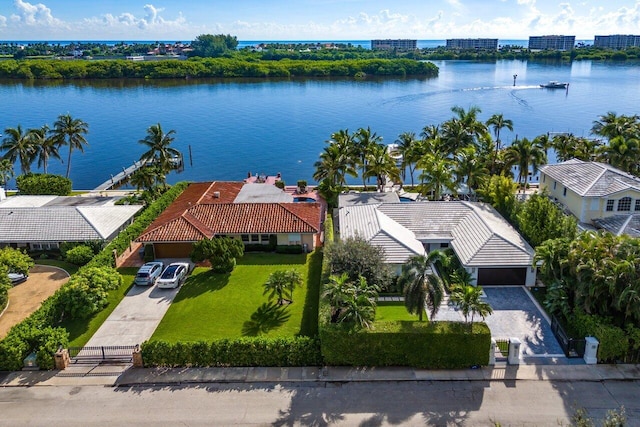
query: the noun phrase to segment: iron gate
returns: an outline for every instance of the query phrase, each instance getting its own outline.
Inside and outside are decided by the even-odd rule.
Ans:
[[[560,324],[556,317],[552,315],[551,320],[551,329],[567,358],[580,358],[584,357],[585,347],[586,349],[586,343],[585,339],[576,339],[569,337]]]
[[[76,347],[69,347],[68,350],[70,359],[72,364],[95,364],[118,363],[131,363],[133,358],[133,352],[139,347],[136,345],[130,345],[126,346],[116,346]]]
[[[495,354],[495,362],[506,362],[508,359],[509,346],[510,340],[508,339],[494,339],[496,343]]]

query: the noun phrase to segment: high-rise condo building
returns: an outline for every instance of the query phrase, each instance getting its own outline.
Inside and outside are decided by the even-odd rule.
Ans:
[[[377,39],[375,40],[371,40],[371,48],[374,50],[390,50],[394,49],[403,50],[413,50],[417,49],[417,40],[405,39]]]
[[[629,47],[640,47],[640,35],[613,35],[601,36],[595,35],[594,46],[599,47],[615,49],[625,49]]]
[[[575,45],[575,36],[553,35],[547,35],[543,36],[529,36],[529,49],[534,50],[559,50],[564,51],[573,49]]]
[[[446,49],[467,49],[490,50],[497,50],[498,44],[498,39],[480,38],[476,39],[446,39]]]

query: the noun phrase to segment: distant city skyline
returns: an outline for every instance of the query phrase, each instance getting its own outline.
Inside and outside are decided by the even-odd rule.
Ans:
[[[430,39],[471,38],[526,39],[530,36],[556,34],[575,35],[577,39],[593,40],[595,35],[625,34],[640,34],[640,0],[593,1],[523,0],[399,0],[393,2],[381,0],[238,0],[234,2],[218,0],[195,0],[189,1],[167,0],[112,0],[102,1],[72,0],[44,0],[40,2],[24,0],[4,0],[0,5],[0,40],[165,40],[188,41],[203,33],[222,33],[235,35],[240,40],[360,40],[390,38]]]

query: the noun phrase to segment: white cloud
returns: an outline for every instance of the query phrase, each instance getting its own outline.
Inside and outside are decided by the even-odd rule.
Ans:
[[[0,15],[0,27],[5,27],[7,24],[7,18],[4,16]]]
[[[52,15],[51,9],[41,3],[33,4],[20,0],[14,0],[14,6],[17,13],[12,16],[13,20],[17,21],[23,24],[30,25],[60,26],[64,23]]]

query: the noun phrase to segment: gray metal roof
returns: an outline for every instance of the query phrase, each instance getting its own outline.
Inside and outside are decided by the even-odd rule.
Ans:
[[[440,239],[451,239],[451,245],[463,264],[468,267],[509,266],[528,266],[532,263],[534,252],[530,245],[520,236],[518,232],[489,205],[481,203],[451,201],[449,202],[423,202],[354,206],[339,208],[339,225],[341,236],[360,235],[367,240],[379,244],[394,253],[394,259],[405,258],[399,262],[405,262],[408,257],[406,252],[397,251],[397,244],[389,241],[402,242],[413,254],[419,251],[415,242]],[[391,225],[395,222],[398,226]]]
[[[50,241],[54,242],[71,241],[101,240],[109,237],[134,216],[142,207],[138,205],[128,206],[86,206],[76,207],[72,206],[34,207],[6,207],[0,206],[0,242],[23,242]]]
[[[640,237],[640,214],[630,214],[626,215],[615,215],[610,217],[597,219],[593,220],[594,224],[599,228],[606,230],[615,235],[620,235],[625,234],[636,238]]]
[[[338,207],[370,204],[391,203],[396,203],[400,202],[398,193],[394,192],[385,192],[381,193],[377,192],[363,192],[359,193],[348,193],[340,194],[338,198]]]
[[[233,203],[293,203],[293,196],[285,192],[274,185],[265,183],[245,183],[242,187],[235,199]]]
[[[576,159],[557,164],[540,166],[540,170],[545,174],[581,196],[592,197],[601,197],[609,195],[632,188],[640,191],[640,178],[633,176],[611,166],[603,163],[595,162],[586,162]]]

